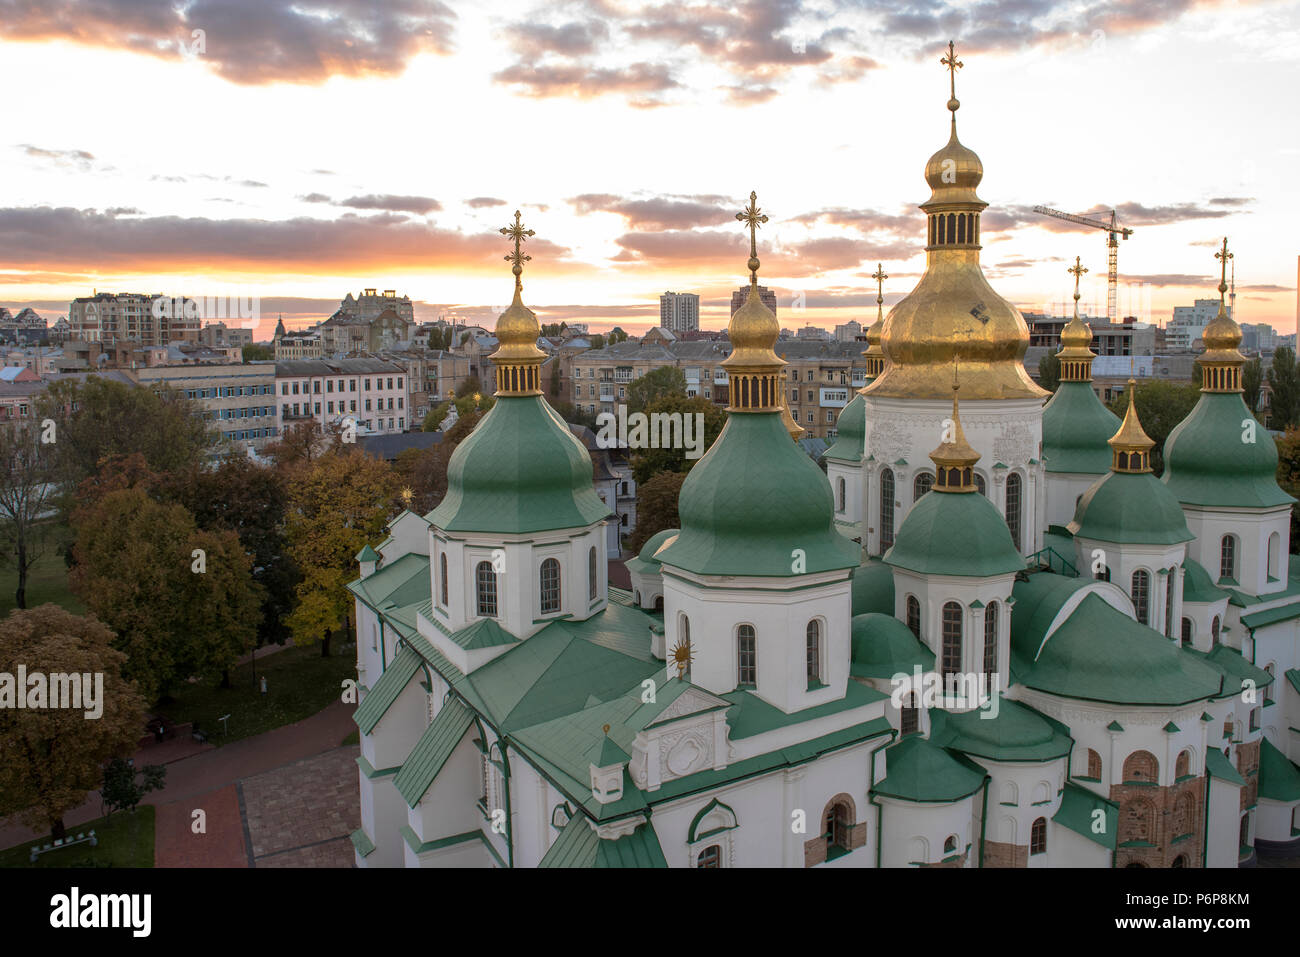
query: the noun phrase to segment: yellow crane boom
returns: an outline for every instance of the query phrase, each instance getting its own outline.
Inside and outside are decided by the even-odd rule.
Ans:
[[[1111,210],[1109,221],[1094,219],[1039,205],[1032,208],[1034,212],[1082,225],[1103,230],[1108,233],[1108,295],[1107,316],[1110,323],[1117,322],[1117,280],[1118,276],[1117,263],[1118,242],[1119,238],[1129,239],[1134,230],[1117,224],[1116,210]]]

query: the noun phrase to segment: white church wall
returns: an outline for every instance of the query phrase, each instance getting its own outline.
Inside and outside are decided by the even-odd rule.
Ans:
[[[897,868],[940,863],[954,854],[967,854],[966,867],[974,866],[978,859],[978,850],[974,842],[977,836],[973,832],[973,803],[976,797],[972,796],[959,801],[943,804],[920,804],[883,797],[875,799],[882,809],[882,867]],[[956,836],[956,852],[945,852],[945,843],[952,836]]]
[[[1241,787],[1218,778],[1210,778],[1207,819],[1208,831],[1206,841],[1206,866],[1210,868],[1237,868],[1239,859],[1239,840]]]
[[[1266,511],[1247,509],[1208,509],[1185,505],[1184,512],[1190,531],[1197,537],[1188,546],[1189,555],[1205,567],[1214,582],[1220,581],[1222,539],[1229,534],[1236,539],[1236,579],[1239,589],[1253,595],[1265,595],[1285,590],[1288,585],[1289,558],[1288,554],[1290,510],[1288,506]],[[1270,576],[1270,540],[1274,534],[1272,572]]]
[[[1073,520],[1079,499],[1101,476],[1082,473],[1066,473],[1045,471],[1046,498],[1045,511],[1045,521],[1047,525],[1067,526]],[[1071,559],[1068,554],[1062,558]]]

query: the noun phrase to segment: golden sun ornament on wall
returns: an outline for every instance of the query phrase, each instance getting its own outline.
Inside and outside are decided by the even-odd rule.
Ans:
[[[680,639],[672,649],[672,660],[677,669],[679,679],[684,679],[685,675],[694,656],[689,640]]]
[[[399,494],[401,499],[408,508],[412,501],[414,493],[412,488],[408,486],[402,488]]]

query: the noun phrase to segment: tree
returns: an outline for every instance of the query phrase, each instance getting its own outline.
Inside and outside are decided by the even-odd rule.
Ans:
[[[685,426],[686,417],[691,416],[692,439],[698,441],[695,429],[696,415],[703,415],[704,432],[701,452],[707,452],[726,424],[727,416],[719,406],[707,399],[677,395],[667,395],[655,399],[645,410],[650,419],[650,427],[654,428],[654,416],[660,414],[673,415],[679,413]],[[679,448],[644,448],[631,451],[631,464],[634,476],[639,485],[657,474],[665,471],[688,472],[698,459],[687,459],[684,443]]]
[[[550,402],[552,407],[567,423],[585,426],[594,430],[598,428],[597,416],[596,412],[588,412],[569,402]]]
[[[396,485],[396,475],[386,463],[366,455],[353,447],[336,447],[290,477],[287,534],[289,554],[303,575],[295,590],[296,606],[286,621],[296,643],[304,646],[321,639],[321,655],[329,656],[329,632],[349,621],[350,603],[345,584],[356,577],[355,555],[367,544],[377,539],[385,526]]]
[[[165,787],[166,767],[161,765],[148,765],[138,769],[130,762],[120,757],[115,757],[105,766],[101,791],[101,803],[110,818],[114,811],[125,810],[133,812],[146,794]]]
[[[13,426],[0,426],[0,538],[4,543],[5,554],[12,557],[17,573],[16,604],[18,608],[26,608],[26,586],[29,571],[41,555],[41,544],[35,533],[36,525],[49,511],[55,494],[56,464],[54,445],[44,440],[47,434],[44,428]]]
[[[590,349],[595,350],[599,350],[605,348],[606,344],[606,340],[604,336],[600,334],[593,334],[589,336]]]
[[[607,339],[609,345],[628,340],[628,334],[620,327],[615,326],[611,331]]]
[[[113,645],[127,655],[122,671],[150,701],[159,700],[180,680],[221,674],[254,645],[263,591],[253,580],[251,561],[234,531],[200,531],[192,514],[181,505],[156,502],[141,486],[113,491],[73,512],[76,541],[69,584],[91,611],[117,633]]]
[[[336,425],[326,429],[317,421],[311,420],[294,424],[285,428],[278,441],[265,445],[263,453],[274,461],[277,467],[284,469],[310,463],[341,442],[341,431]]]
[[[1048,353],[1040,358],[1039,365],[1039,385],[1048,391],[1055,392],[1059,386],[1061,367],[1059,358],[1056,354]]]
[[[1151,466],[1157,475],[1163,472],[1163,446],[1170,432],[1189,414],[1200,398],[1199,388],[1191,383],[1157,380],[1145,382],[1137,389],[1135,403],[1144,431],[1156,443],[1151,453]],[[1122,419],[1126,413],[1128,399],[1126,391],[1116,395],[1109,403],[1110,410]]]
[[[1280,487],[1294,498],[1300,500],[1300,431],[1293,427],[1289,427],[1283,436],[1276,439],[1278,458],[1277,480]],[[1300,501],[1291,508],[1290,535],[1290,553],[1300,553]]]
[[[629,413],[644,412],[650,404],[660,397],[671,395],[686,395],[686,379],[682,370],[674,367],[664,366],[653,370],[630,383],[627,388],[627,404]]]
[[[1262,385],[1263,375],[1261,358],[1256,357],[1245,364],[1242,371],[1243,398],[1251,412],[1257,412]]]
[[[1290,347],[1278,346],[1273,355],[1273,361],[1268,373],[1268,380],[1271,388],[1270,411],[1270,424],[1272,428],[1281,431],[1297,424],[1298,412],[1300,412],[1300,369],[1297,365],[1295,352]]]
[[[443,402],[431,409],[426,415],[422,424],[422,431],[427,432],[437,431],[439,427],[445,419],[452,406],[451,402]]]
[[[549,385],[549,392],[551,397],[558,399],[561,389],[561,373],[558,361],[553,361]]]
[[[478,377],[470,375],[465,379],[455,388],[455,396],[459,398],[470,397],[477,395],[482,395],[484,390]]]
[[[263,344],[257,343],[250,343],[243,346],[241,351],[243,363],[247,363],[253,361],[274,360],[274,351],[273,347]]]
[[[103,761],[132,750],[143,729],[145,702],[135,687],[121,676],[124,655],[112,647],[113,633],[95,618],[75,616],[51,603],[28,610],[13,610],[0,625],[0,675],[17,675],[19,664],[31,667],[38,662],[42,675],[103,675],[102,688],[94,681],[96,702],[82,701],[82,708],[50,707],[48,695],[40,707],[18,709],[7,701],[0,714],[0,815],[16,814],[20,822],[30,827],[49,827],[55,840],[64,838],[63,815],[84,803],[89,792],[100,785]],[[27,703],[32,703],[30,679],[28,689],[13,688],[14,694],[28,694]],[[85,716],[101,706],[103,711],[96,719]]]
[[[653,535],[665,529],[681,527],[677,504],[686,474],[681,472],[662,472],[638,486],[637,503],[637,525],[628,542],[629,549],[636,554]]]

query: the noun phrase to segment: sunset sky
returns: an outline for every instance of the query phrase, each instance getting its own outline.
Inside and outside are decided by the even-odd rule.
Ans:
[[[537,236],[529,243],[524,298],[543,321],[577,320],[638,331],[656,321],[661,291],[699,292],[705,327],[725,325],[730,291],[744,280],[747,236],[734,217],[753,188],[770,220],[760,232],[761,281],[776,289],[783,326],[873,320],[875,263],[885,263],[887,307],[911,289],[923,267],[923,164],[947,139],[948,72],[937,62],[950,37],[958,43],[959,135],[984,161],[983,267],[996,289],[1026,311],[1069,300],[1073,256],[1089,267],[1083,304],[1105,313],[1105,235],[1032,214],[1035,203],[1075,212],[1115,208],[1136,233],[1120,247],[1121,309],[1164,323],[1173,306],[1216,295],[1215,249],[1225,234],[1236,256],[1238,319],[1295,331],[1300,149],[1300,3],[1070,0],[837,0],[650,4],[589,0],[562,3],[321,0],[0,0],[0,63],[5,77],[0,126],[0,305],[59,317],[71,298],[96,290],[260,297],[264,338],[282,311],[291,329],[327,316],[345,293],[373,286],[411,296],[421,320],[452,313],[489,324],[513,289],[500,229],[518,207]]]

